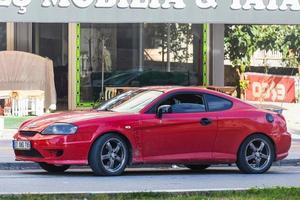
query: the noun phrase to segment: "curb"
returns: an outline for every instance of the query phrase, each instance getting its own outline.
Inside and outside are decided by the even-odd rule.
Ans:
[[[8,163],[0,163],[0,170],[31,170],[40,169],[39,165],[37,163],[25,162],[12,162]],[[133,165],[128,167],[131,168],[159,168],[163,169],[172,168],[178,168],[185,167],[182,165],[178,165],[160,164],[154,165],[156,164],[141,164],[137,165]],[[300,166],[300,159],[285,159],[287,160],[278,161],[273,163],[273,166]],[[89,167],[87,166],[79,166],[75,165],[70,168],[75,169],[84,169]],[[229,165],[225,164],[222,164],[218,165],[213,165],[217,167],[235,166],[235,164]]]
[[[38,169],[39,167],[39,165],[35,163],[19,162],[21,163],[15,162],[11,162],[7,163],[0,163],[0,170],[19,170],[34,169]]]
[[[287,159],[279,161],[273,163],[273,166],[300,166],[300,159]]]

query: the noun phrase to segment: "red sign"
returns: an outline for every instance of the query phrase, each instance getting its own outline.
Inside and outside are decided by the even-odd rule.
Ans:
[[[294,78],[289,76],[271,75],[255,73],[246,73],[246,78],[249,82],[249,85],[246,91],[246,100],[255,101],[283,102],[294,103],[296,102],[295,87],[295,80]]]

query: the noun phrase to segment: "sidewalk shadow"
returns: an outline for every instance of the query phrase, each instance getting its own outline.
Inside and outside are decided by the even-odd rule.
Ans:
[[[159,170],[153,169],[154,170],[146,169],[129,169],[124,172],[121,176],[115,176],[115,177],[138,176],[173,176],[184,175],[182,176],[189,175],[233,175],[254,176],[258,174],[245,174],[241,173],[238,169],[231,167],[227,168],[229,169],[223,168],[219,168],[221,169],[215,168],[209,169],[202,171],[194,171],[187,169],[157,169]],[[57,176],[66,177],[97,177],[108,178],[112,178],[114,177],[96,176],[94,175],[92,171],[88,169],[80,170],[71,169],[63,173],[49,173],[41,170],[37,171],[27,171],[21,172],[22,174],[31,175],[41,175],[57,177]],[[264,174],[260,174],[259,176],[262,176],[270,174],[283,174],[287,172],[285,172],[271,170]]]

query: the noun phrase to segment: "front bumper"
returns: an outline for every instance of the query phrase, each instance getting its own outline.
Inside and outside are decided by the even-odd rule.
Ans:
[[[42,135],[37,133],[33,136],[25,136],[19,133],[14,136],[14,140],[21,140],[30,141],[31,145],[31,150],[14,150],[17,161],[21,161],[44,162],[50,164],[55,164],[59,165],[68,164],[73,164],[84,165],[88,164],[88,153],[90,146],[90,141],[78,141],[77,136],[75,135],[70,135],[66,136],[60,135]]]

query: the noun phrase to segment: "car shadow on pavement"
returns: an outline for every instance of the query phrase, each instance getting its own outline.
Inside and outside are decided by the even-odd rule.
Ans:
[[[121,177],[132,176],[162,176],[195,175],[229,175],[233,174],[238,175],[245,175],[252,176],[250,175],[241,173],[237,168],[229,167],[227,168],[219,168],[221,169],[215,168],[209,169],[202,171],[194,171],[187,169],[127,169],[121,176]],[[71,169],[63,173],[49,173],[41,170],[31,171],[25,171],[21,172],[22,174],[31,175],[38,175],[53,176],[58,177],[56,176],[81,177],[89,177],[93,176],[96,177],[91,170],[87,169]],[[281,174],[284,172],[271,170],[268,172],[264,174]]]

